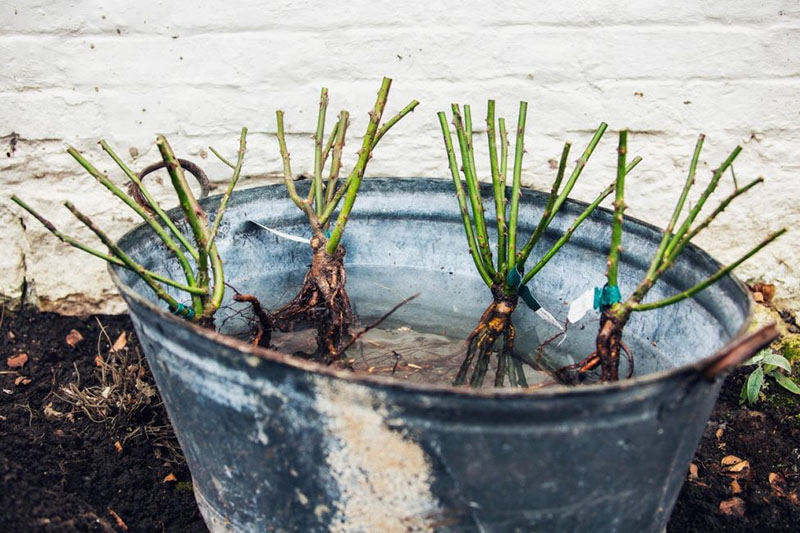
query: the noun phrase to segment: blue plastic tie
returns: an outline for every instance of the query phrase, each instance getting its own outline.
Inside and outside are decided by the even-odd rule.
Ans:
[[[621,301],[621,295],[619,287],[616,285],[609,285],[607,284],[602,287],[596,287],[594,293],[594,309],[602,311]]]
[[[181,303],[177,303],[177,308],[170,307],[170,311],[174,314],[188,319],[192,319],[195,315],[194,309]]]

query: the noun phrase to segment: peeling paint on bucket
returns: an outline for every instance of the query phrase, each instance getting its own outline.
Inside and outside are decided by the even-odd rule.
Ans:
[[[375,399],[363,390],[343,387],[337,382],[323,379],[316,382],[316,405],[319,412],[324,415],[326,459],[340,492],[331,524],[331,532],[379,531],[390,533],[401,533],[409,531],[431,531],[434,525],[429,516],[437,514],[438,506],[429,486],[433,480],[430,464],[420,446],[406,435],[389,428],[385,422],[389,415],[384,403],[372,404]],[[343,394],[351,395],[348,409],[341,409],[341,398]]]

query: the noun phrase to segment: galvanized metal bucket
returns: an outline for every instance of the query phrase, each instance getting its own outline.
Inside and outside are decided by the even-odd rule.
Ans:
[[[125,300],[192,473],[195,493],[202,513],[212,531],[632,531],[663,530],[720,387],[719,380],[707,379],[725,368],[726,345],[745,332],[752,308],[746,288],[732,277],[724,279],[689,302],[634,316],[625,332],[637,357],[635,378],[612,384],[548,388],[537,391],[502,389],[467,390],[441,385],[414,385],[394,379],[337,371],[285,354],[256,348],[235,338],[205,330],[171,315],[130,272],[112,267],[111,274]],[[392,318],[423,328],[426,324],[466,337],[491,297],[473,270],[450,181],[429,179],[374,179],[365,181],[346,235],[348,289],[358,314],[367,322],[413,292],[423,294]],[[250,220],[300,236],[306,232],[301,213],[287,200],[283,186],[268,186],[235,193],[220,229],[219,242],[229,283],[270,303],[297,291],[309,260],[309,248],[258,229]],[[599,210],[577,230],[570,243],[535,279],[531,288],[538,299],[558,317],[566,316],[566,304],[589,287],[602,284],[611,213]],[[625,229],[621,273],[623,295],[641,277],[661,236],[658,229],[631,219]],[[716,261],[692,246],[652,293],[653,299],[688,287],[718,269]],[[143,226],[122,237],[120,246],[148,269],[180,277],[180,269]],[[589,355],[597,317],[583,328],[573,328],[565,343],[547,353],[556,365]],[[515,315],[523,350],[532,350],[552,329],[522,308]],[[519,231],[530,233],[541,213],[545,197],[538,192],[523,191]],[[549,246],[584,206],[572,201],[554,222],[540,246]],[[207,198],[204,205],[214,212],[218,198]]]

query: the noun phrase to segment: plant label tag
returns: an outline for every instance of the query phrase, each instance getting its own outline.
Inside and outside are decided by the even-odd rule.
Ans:
[[[584,317],[586,313],[594,308],[595,289],[591,287],[575,299],[570,305],[568,313],[568,319],[570,323],[576,323]]]
[[[558,328],[559,330],[564,331],[564,329],[555,317],[545,309],[541,307],[535,311],[538,316],[548,323]]]
[[[296,242],[304,243],[310,245],[310,239],[289,234],[276,229],[271,228],[251,220],[249,222],[282,238]]]

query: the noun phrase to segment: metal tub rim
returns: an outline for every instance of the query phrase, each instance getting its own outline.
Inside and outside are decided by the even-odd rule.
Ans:
[[[699,375],[700,371],[726,354],[728,349],[744,337],[752,321],[754,310],[753,301],[745,284],[733,273],[728,276],[747,301],[747,311],[741,326],[727,343],[710,354],[688,364],[610,383],[585,384],[571,387],[561,385],[543,389],[499,388],[482,388],[478,389],[441,384],[411,383],[387,376],[360,374],[332,368],[328,366],[276,351],[255,346],[230,336],[209,330],[179,317],[154,304],[121,280],[112,264],[106,266],[113,282],[124,297],[132,300],[172,326],[185,329],[212,342],[221,344],[246,357],[251,356],[292,367],[298,370],[324,375],[350,383],[378,387],[412,393],[423,393],[433,395],[451,395],[478,400],[492,400],[502,398],[562,398],[625,390],[654,384],[674,378],[680,380],[693,374]],[[399,181],[450,181],[440,178],[369,178],[365,182],[381,182],[390,184]],[[706,252],[690,242],[689,249],[718,268],[723,266]],[[662,232],[662,228],[633,217],[626,217],[627,220],[651,231]],[[141,223],[124,234],[117,242],[126,240],[145,223]],[[588,206],[587,202],[568,199],[569,203],[581,207]],[[214,195],[200,202],[213,201],[221,195]],[[282,187],[282,183],[255,188]],[[613,211],[599,206],[599,211],[609,213]],[[178,212],[174,208],[169,214]]]

